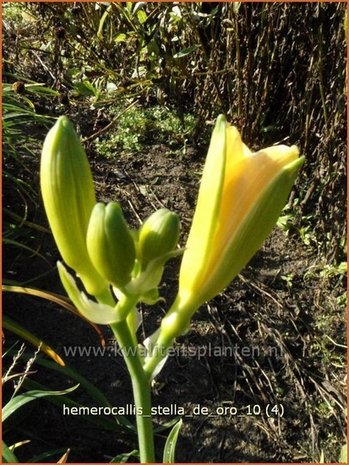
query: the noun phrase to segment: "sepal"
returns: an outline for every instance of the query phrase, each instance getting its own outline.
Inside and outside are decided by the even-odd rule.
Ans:
[[[69,297],[82,316],[94,323],[105,325],[114,323],[119,321],[118,313],[116,308],[108,305],[95,302],[88,298],[85,293],[79,290],[73,277],[66,269],[61,262],[57,262],[58,271],[63,286]]]

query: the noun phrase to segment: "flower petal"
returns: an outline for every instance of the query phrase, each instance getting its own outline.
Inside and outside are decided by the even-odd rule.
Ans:
[[[215,253],[211,255],[211,260],[208,264],[206,274],[202,276],[202,297],[203,301],[209,300],[222,291],[249,261],[258,250],[274,226],[286,201],[300,167],[304,161],[304,156],[290,163],[279,171],[263,188],[254,176],[247,188],[253,188],[253,182],[257,183],[258,187],[255,191],[258,197],[251,199],[247,192],[242,200],[245,210],[244,216],[239,208],[236,214],[233,209],[225,209],[224,215],[229,211],[234,220],[229,231],[225,224],[221,221],[215,237]],[[229,224],[230,217],[225,218]],[[257,190],[262,187],[262,191]],[[223,212],[221,219],[223,221]]]
[[[180,287],[185,288],[192,287],[195,278],[201,274],[201,270],[205,265],[210,248],[214,230],[215,230],[221,200],[224,178],[226,155],[226,120],[224,116],[220,115],[217,120],[212,136],[199,191],[198,199],[181,267],[182,271],[180,275]]]
[[[235,164],[247,156],[251,155],[251,151],[242,141],[241,136],[237,128],[228,124],[227,123],[226,132],[226,173],[231,171],[231,170]]]
[[[231,166],[231,170],[226,174],[217,231],[215,240],[216,246],[223,245],[229,241],[234,231],[236,231],[243,220],[253,206],[258,200],[261,194],[278,174],[282,168],[298,158],[299,153],[297,147],[275,146],[258,152],[241,160],[236,164]],[[214,251],[214,258],[218,254]]]

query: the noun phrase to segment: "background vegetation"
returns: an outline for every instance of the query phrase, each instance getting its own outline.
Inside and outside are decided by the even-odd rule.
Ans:
[[[299,380],[310,420],[302,436],[296,421],[288,425],[288,433],[282,432],[280,450],[257,452],[238,453],[240,445],[229,445],[238,461],[263,460],[337,461],[344,438],[345,303],[346,121],[346,71],[345,3],[210,3],[95,3],[91,2],[59,3],[5,3],[3,7],[3,65],[4,241],[6,290],[11,291],[5,319],[7,382],[16,365],[19,388],[6,387],[7,398],[16,396],[20,388],[39,389],[30,373],[41,357],[34,347],[35,361],[28,362],[12,332],[38,346],[40,340],[59,346],[49,329],[50,321],[45,319],[35,340],[34,328],[25,316],[27,306],[41,305],[34,298],[14,297],[13,292],[43,297],[73,311],[63,296],[47,292],[52,289],[61,293],[54,270],[57,253],[50,239],[38,189],[38,168],[40,149],[44,135],[57,116],[64,113],[71,117],[80,130],[93,165],[100,196],[110,196],[108,185],[123,182],[122,167],[137,163],[149,166],[153,173],[151,185],[157,187],[160,166],[170,163],[184,168],[197,182],[214,118],[222,112],[241,129],[245,141],[253,150],[276,143],[297,144],[306,157],[306,163],[279,222],[285,242],[275,253],[287,256],[290,247],[305,258],[297,269],[282,269],[280,289],[292,300],[299,292],[312,296],[299,310],[291,331],[280,314],[283,331],[295,332],[290,346],[294,351],[298,333],[311,360],[310,365],[297,367],[287,360],[291,384]],[[21,438],[28,437],[28,425],[22,428],[15,420],[5,431],[6,442],[17,444],[18,456],[22,461],[46,451],[46,458],[55,461],[67,451],[65,437],[60,448],[53,439],[47,440],[41,427],[31,438],[33,449],[22,447]],[[139,210],[131,197],[126,195],[129,215],[144,217],[158,202],[149,196],[150,189],[134,177],[133,182],[144,196]],[[56,404],[75,377],[62,368],[63,380],[58,387],[47,373],[40,380],[63,393],[54,397]],[[213,441],[200,460],[218,460],[217,444]],[[189,198],[188,208],[182,211],[185,236],[193,203]],[[121,419],[112,425],[106,420],[103,426],[127,431],[129,425]],[[253,277],[248,272],[237,291],[245,292]],[[62,356],[43,344],[40,348],[57,361]],[[100,398],[99,390],[85,388],[92,399]],[[258,283],[259,297],[266,299],[267,288]],[[265,426],[270,441],[276,439],[270,425]],[[252,392],[258,402],[264,396],[258,389]],[[312,369],[320,370],[315,381],[310,379]],[[242,368],[248,379],[251,366]],[[163,204],[167,195],[156,194]],[[102,341],[107,337],[94,327]],[[74,460],[91,460],[82,454]],[[250,314],[245,326],[253,327]],[[194,432],[183,430],[189,439]],[[274,287],[275,281],[267,281],[267,286]],[[284,294],[279,293],[279,301],[285,301]],[[125,195],[121,189],[112,195]],[[8,453],[17,453],[13,446]]]

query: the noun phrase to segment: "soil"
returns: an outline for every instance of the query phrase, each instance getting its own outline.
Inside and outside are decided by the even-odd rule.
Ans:
[[[169,359],[153,385],[154,406],[185,407],[185,416],[176,451],[176,462],[300,462],[319,461],[321,450],[325,451],[326,460],[336,461],[345,438],[345,370],[343,364],[345,353],[345,314],[335,299],[343,292],[343,283],[319,276],[321,265],[315,249],[307,246],[295,235],[287,235],[276,227],[263,247],[243,271],[222,294],[203,306],[194,316],[190,331],[176,341],[177,355]],[[175,153],[164,145],[145,146],[143,152],[136,155],[122,154],[111,160],[99,158],[91,145],[88,149],[99,201],[118,200],[130,225],[135,227],[157,208],[166,207],[178,213],[182,221],[181,245],[185,243],[195,203],[205,152],[200,153],[192,146],[184,153]],[[122,357],[112,357],[110,349],[100,356],[64,356],[68,346],[100,346],[100,338],[88,324],[55,304],[30,296],[10,293],[5,295],[5,308],[9,316],[50,345],[73,367],[104,393],[112,405],[121,406],[132,403],[130,382]],[[80,417],[62,416],[62,408],[42,399],[31,403],[21,409],[16,421],[6,425],[5,439],[8,444],[28,438],[32,441],[17,449],[16,453],[22,462],[44,451],[70,448],[69,462],[109,462],[115,455],[129,452],[137,448],[136,436],[130,432],[102,430]],[[64,294],[54,265],[59,255],[50,235],[37,232],[31,240],[49,263],[40,258],[26,255],[5,257],[5,277],[23,282],[43,273],[48,273],[32,283],[33,287]],[[141,305],[143,319],[140,334],[141,341],[155,329],[175,295],[179,259],[174,259],[166,269],[161,292],[167,303],[161,302],[152,307]],[[61,389],[77,384],[34,362],[29,378],[51,389]],[[70,397],[84,405],[97,405],[80,387]],[[169,430],[159,431],[156,441],[158,460],[162,455],[163,446]],[[177,416],[175,412],[170,415],[157,415],[154,419],[158,425],[164,425]],[[6,205],[16,212],[16,193],[8,193]],[[38,186],[38,163],[31,162],[33,166],[32,186]],[[40,206],[36,211],[36,222],[48,225]],[[110,331],[103,326],[102,331],[110,348],[114,343]],[[9,347],[17,338],[5,330],[5,347]],[[266,410],[276,406],[284,415],[268,416]],[[201,348],[200,356],[189,356],[192,348]],[[217,414],[217,407],[229,407],[225,415]],[[205,406],[209,414],[193,415]],[[12,388],[9,382],[4,394],[6,399]],[[216,356],[215,350],[225,348],[225,354]],[[35,349],[28,347],[26,353],[31,355]],[[47,460],[55,462],[61,453]],[[335,365],[335,356],[342,362]]]

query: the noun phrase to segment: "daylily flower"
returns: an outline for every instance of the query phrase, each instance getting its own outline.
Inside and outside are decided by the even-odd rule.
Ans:
[[[189,323],[191,316],[202,303],[211,299],[224,290],[258,250],[274,226],[286,202],[298,171],[305,158],[299,156],[298,148],[294,146],[277,145],[252,153],[242,141],[238,130],[226,122],[225,116],[220,115],[217,120],[213,133],[202,177],[196,209],[180,268],[179,287],[177,298],[170,311],[163,321],[162,326],[165,333],[172,333],[173,337],[179,335]]]

